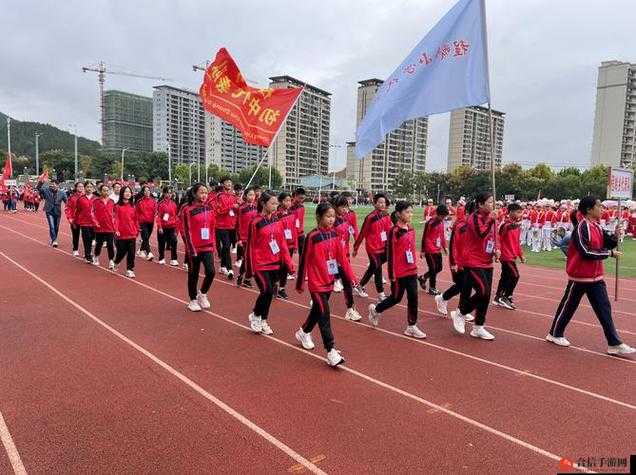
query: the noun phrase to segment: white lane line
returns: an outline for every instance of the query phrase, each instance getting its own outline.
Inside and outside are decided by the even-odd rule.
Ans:
[[[9,430],[2,413],[0,411],[0,438],[4,446],[15,475],[25,475],[27,473]]]
[[[327,475],[321,469],[262,428],[210,393],[183,374],[103,321],[82,306],[41,278],[8,256],[0,250],[0,255],[41,284],[48,288],[52,292],[128,345],[142,354],[205,398],[253,431],[294,460],[315,474]]]
[[[174,375],[198,392],[268,440],[270,436],[276,442],[277,440],[236,412],[224,403],[208,393],[202,388],[161,360],[95,316],[79,304],[74,301],[32,272],[0,251],[0,255],[39,282],[44,285],[61,298],[126,343],[131,346]],[[354,375],[366,381],[453,417],[472,426],[499,437],[507,441],[525,448],[538,454],[556,461],[560,461],[562,457],[495,428],[487,425],[427,400],[360,372],[345,366],[340,366],[339,369]],[[186,301],[136,280],[131,280],[120,274],[112,274],[175,301],[187,305]],[[266,336],[270,340],[289,348],[324,362],[324,358],[272,336]],[[248,331],[249,327],[233,320],[205,309],[205,313],[225,322]],[[289,450],[288,455],[309,468],[314,465],[281,442],[277,442]],[[318,467],[314,473],[323,473]],[[110,272],[100,267],[105,272]]]

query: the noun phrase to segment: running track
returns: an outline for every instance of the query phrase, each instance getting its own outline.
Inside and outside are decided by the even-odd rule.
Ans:
[[[59,251],[47,247],[47,232],[42,214],[0,215],[0,271],[4,277],[0,319],[0,434],[5,450],[0,455],[0,472],[167,472],[324,473],[401,472],[438,473],[555,473],[561,457],[628,457],[634,446],[636,399],[635,382],[636,360],[606,356],[603,334],[589,307],[582,307],[567,331],[574,348],[560,349],[543,341],[565,283],[562,271],[524,267],[517,294],[518,312],[490,309],[487,324],[498,338],[490,343],[452,334],[449,320],[435,315],[432,299],[420,293],[421,327],[429,336],[424,342],[402,337],[406,309],[400,306],[384,313],[379,332],[365,324],[343,321],[345,307],[339,294],[332,295],[333,327],[337,343],[348,362],[337,370],[325,366],[319,335],[315,332],[316,350],[310,353],[299,348],[292,335],[307,314],[308,296],[290,292],[290,301],[274,301],[271,314],[272,338],[253,335],[247,329],[247,318],[256,294],[217,278],[210,293],[212,311],[195,314],[186,311],[185,271],[138,260],[134,282],[71,258],[67,223],[62,223]],[[621,301],[614,304],[616,325],[627,344],[636,344],[636,280],[624,280]],[[354,260],[354,270],[361,275],[366,260],[361,255]],[[356,304],[363,315],[369,302],[359,298]],[[447,285],[449,274],[440,274],[440,289]]]

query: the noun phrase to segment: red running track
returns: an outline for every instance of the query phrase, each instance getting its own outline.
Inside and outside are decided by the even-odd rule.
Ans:
[[[430,337],[423,343],[401,337],[405,309],[396,308],[384,315],[381,332],[334,317],[335,338],[348,360],[346,367],[335,371],[325,366],[320,348],[313,352],[320,360],[296,346],[292,334],[307,313],[305,296],[295,296],[292,302],[275,301],[272,312],[273,339],[249,334],[245,321],[256,294],[217,280],[210,295],[214,313],[192,314],[185,310],[185,272],[138,261],[135,282],[71,259],[66,235],[58,252],[48,247],[40,216],[22,215],[0,220],[0,264],[4,275],[14,275],[4,305],[16,310],[10,319],[3,313],[0,354],[12,372],[0,383],[0,407],[27,471],[86,471],[97,468],[116,471],[232,471],[277,472],[303,469],[297,461],[142,354],[70,303],[78,306],[211,393],[298,455],[326,472],[455,472],[461,470],[483,473],[520,472],[555,473],[559,457],[574,459],[588,455],[627,456],[633,445],[635,404],[633,362],[600,355],[603,346],[590,344],[586,351],[556,348],[534,339],[549,322],[533,317],[496,310],[489,319],[510,330],[497,332],[496,342],[481,342],[451,334],[448,320],[424,314],[422,325]],[[599,337],[600,328],[572,326],[582,344]],[[343,315],[342,297],[333,295],[334,314]],[[422,310],[431,311],[430,299],[422,297]],[[211,432],[215,436],[214,451],[207,441]],[[24,344],[31,350],[25,359]]]

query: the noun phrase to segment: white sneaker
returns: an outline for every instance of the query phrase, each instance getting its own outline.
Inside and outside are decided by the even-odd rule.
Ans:
[[[237,248],[238,247],[234,246],[232,247],[231,248],[231,253],[233,254],[237,254]]]
[[[344,358],[342,356],[339,351],[334,348],[333,348],[327,353],[327,357],[326,360],[329,366],[336,366],[345,362]]]
[[[131,270],[127,270],[125,276],[126,274],[126,277],[130,278],[134,278],[136,277],[134,272]]]
[[[290,273],[289,275],[288,273],[287,280],[293,280],[297,277],[295,275]]]
[[[304,349],[311,350],[315,348],[314,343],[312,339],[311,333],[305,333],[301,328],[295,333],[295,337]]]
[[[170,265],[173,266],[178,266],[179,264],[177,260],[170,260]]]
[[[387,284],[387,282],[386,278],[383,277],[382,279],[382,283],[385,284]]]
[[[547,334],[546,337],[546,341],[551,342],[559,346],[566,347],[570,346],[570,342],[564,337],[555,337],[551,334]]]
[[[137,252],[137,256],[142,258],[143,259],[147,259],[147,255],[146,251],[141,251],[141,250]]]
[[[486,330],[484,326],[482,326],[474,325],[473,328],[470,333],[470,336],[477,338],[480,338],[486,340],[494,340],[495,336],[490,333]]]
[[[75,250],[72,253],[72,254],[74,257],[78,257],[80,256],[79,251]]]
[[[363,287],[358,286],[353,288],[353,292],[360,297],[365,298],[369,297],[368,296],[368,295]]]
[[[466,314],[468,315],[464,315],[464,321],[467,322],[472,322],[476,319],[475,318],[472,314]]]
[[[59,244],[57,240],[54,240],[51,245],[53,246],[51,247],[57,248]]]
[[[198,312],[202,310],[202,309],[198,301],[196,300],[191,300],[187,306],[187,309],[193,312]]]
[[[257,333],[261,333],[262,329],[262,318],[258,316],[254,315],[254,313],[249,313],[251,314],[247,317],[250,323],[250,327],[253,332]]]
[[[384,292],[380,292],[377,297],[377,303],[379,303],[386,299],[387,297]]]
[[[266,320],[261,320],[261,333],[265,335],[271,335],[274,333],[273,331]]]
[[[377,313],[375,304],[370,304],[368,308],[369,311],[368,318],[371,324],[374,328],[378,326],[379,324],[380,318],[380,314]]]
[[[189,264],[185,263],[183,265],[185,271],[187,272],[189,269],[188,265]]]
[[[209,309],[211,305],[210,304],[207,295],[203,294],[199,292],[196,299],[201,309]]]
[[[220,273],[226,276],[228,275],[228,271],[227,268],[223,267],[220,267],[219,272],[220,270]]]
[[[146,259],[149,261],[153,259],[154,258],[154,254],[153,256],[152,252],[149,252],[148,254],[147,252]]]
[[[464,316],[457,310],[451,312],[451,316],[453,325],[453,327],[457,333],[461,334],[465,334],[465,323]]]
[[[99,258],[95,256],[94,256],[92,260],[92,264],[95,266],[99,266],[100,262],[99,263]]]
[[[158,264],[163,265],[167,264],[166,263],[165,259],[160,259],[158,262]]]
[[[240,269],[240,268],[242,264],[242,259],[238,259],[240,260],[235,261],[234,265],[235,267]]]
[[[422,339],[426,338],[426,334],[420,330],[417,326],[418,325],[408,325],[404,332],[404,335],[413,337],[418,339]]]
[[[231,270],[230,269],[227,273],[227,277],[230,281],[231,280],[234,278],[234,272]]]
[[[434,298],[436,304],[437,310],[439,313],[445,316],[448,314],[447,306],[447,302],[443,299],[442,295],[436,295]]]
[[[340,279],[336,279],[334,283],[334,286],[333,291],[337,293],[342,292],[344,287],[343,286],[342,282]]]
[[[636,352],[636,349],[631,347],[624,343],[614,346],[608,346],[607,353],[611,355],[623,355],[632,354]]]
[[[355,308],[348,308],[345,314],[345,319],[351,321],[358,321],[362,319],[362,317],[357,311]]]
[[[109,267],[108,265],[109,270],[115,270],[116,268],[115,264],[113,260],[110,260],[109,263]]]

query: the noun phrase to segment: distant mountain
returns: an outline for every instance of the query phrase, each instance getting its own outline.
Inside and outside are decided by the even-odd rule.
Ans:
[[[39,149],[40,153],[50,150],[64,150],[68,152],[73,152],[74,148],[74,139],[73,135],[52,125],[33,122],[19,121],[12,119],[11,124],[11,143],[12,153],[18,156],[25,155],[31,157],[35,157],[35,132],[41,133],[39,140]],[[101,145],[97,142],[83,137],[78,137],[78,150],[80,154],[92,155],[96,152],[101,149]],[[6,114],[0,113],[0,151],[5,152],[7,149],[7,129]]]

